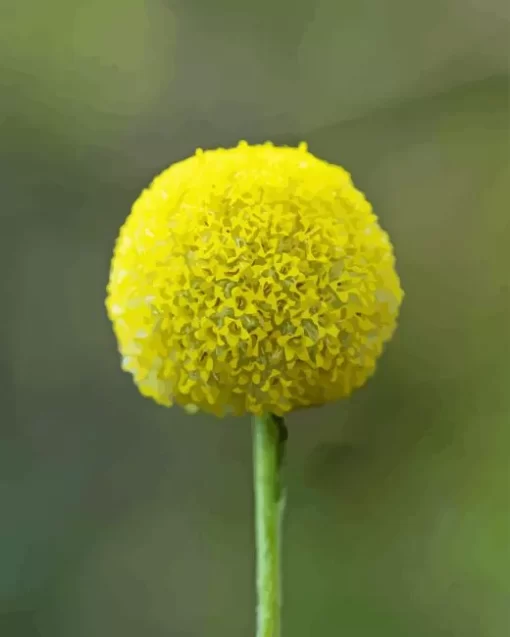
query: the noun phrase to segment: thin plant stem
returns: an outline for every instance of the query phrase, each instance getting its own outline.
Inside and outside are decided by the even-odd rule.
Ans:
[[[257,637],[281,637],[281,607],[282,603],[281,586],[281,531],[284,506],[284,493],[281,476],[285,442],[287,434],[283,419],[270,414],[253,416],[254,487],[255,497],[255,522],[257,558],[256,562],[257,574]]]

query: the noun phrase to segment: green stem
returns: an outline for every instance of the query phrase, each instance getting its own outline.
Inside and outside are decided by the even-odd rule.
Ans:
[[[284,506],[284,494],[281,482],[281,471],[286,434],[283,419],[270,414],[253,417],[254,478],[256,543],[257,555],[257,594],[258,598],[257,617],[257,637],[281,637],[281,567],[280,560],[281,538],[281,524]]]

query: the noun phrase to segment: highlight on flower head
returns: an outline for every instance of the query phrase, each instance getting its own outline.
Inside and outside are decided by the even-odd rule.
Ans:
[[[384,344],[393,335],[403,294],[395,267],[392,245],[367,200],[353,185],[349,174],[343,169],[314,157],[303,143],[297,148],[241,144],[234,148],[203,151],[164,170],[139,197],[120,232],[113,257],[106,305],[118,342],[123,368],[131,373],[141,392],[164,405],[180,404],[190,411],[199,409],[219,415],[269,412],[279,415],[305,406],[318,405],[347,396],[372,375]]]

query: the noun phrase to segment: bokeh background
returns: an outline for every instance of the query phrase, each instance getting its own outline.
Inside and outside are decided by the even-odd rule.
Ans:
[[[316,155],[345,166],[372,202],[394,241],[406,296],[399,328],[372,381],[349,402],[292,415],[286,475],[289,491],[286,525],[284,627],[290,637],[502,637],[508,633],[510,586],[509,521],[510,369],[509,208],[508,9],[505,0],[368,1],[100,0],[5,0],[0,7],[0,260],[2,264],[0,330],[0,631],[1,637],[249,637],[255,631],[250,429],[248,420],[219,420],[161,408],[140,397],[120,365],[103,305],[112,244],[133,200],[157,172],[201,147],[235,144],[239,139],[294,144],[304,139]]]

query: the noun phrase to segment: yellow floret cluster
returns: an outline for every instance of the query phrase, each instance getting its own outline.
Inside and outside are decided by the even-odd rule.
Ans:
[[[394,265],[393,249],[387,234],[381,229],[369,203],[354,186],[347,171],[314,157],[302,143],[299,148],[275,147],[270,144],[251,146],[242,141],[236,148],[203,151],[166,169],[140,196],[120,232],[112,262],[106,307],[123,357],[122,368],[130,372],[141,392],[164,405],[176,404],[220,415],[269,412],[280,415],[298,408],[326,403],[349,395],[372,374],[384,344],[394,332],[403,294]]]

